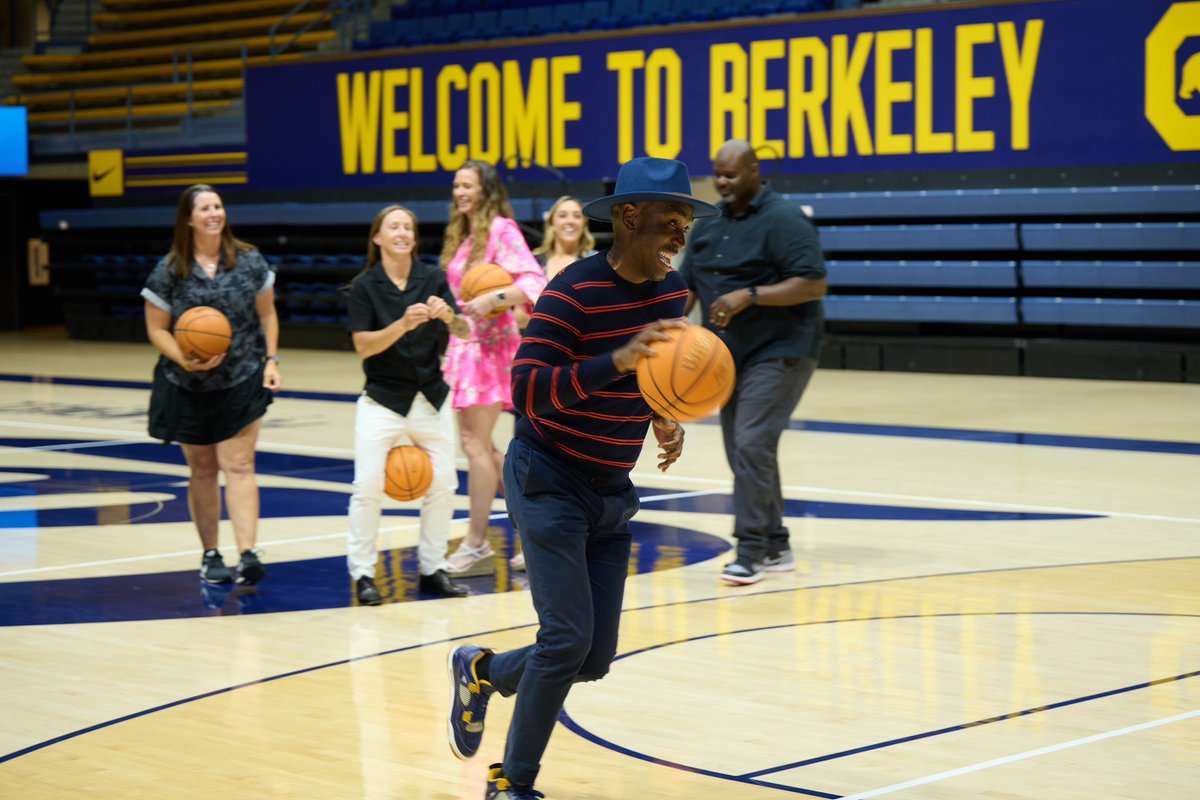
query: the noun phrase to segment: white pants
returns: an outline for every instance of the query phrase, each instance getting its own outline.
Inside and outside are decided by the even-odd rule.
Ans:
[[[455,463],[454,419],[448,398],[438,410],[422,395],[417,395],[407,416],[402,416],[371,399],[365,393],[357,400],[355,434],[355,464],[352,496],[349,505],[348,566],[352,580],[363,576],[374,577],[377,558],[376,542],[380,525],[386,461],[389,451],[394,447],[411,442],[425,449],[431,459],[433,474],[431,485],[421,499],[418,557],[421,575],[431,575],[444,566],[453,511],[453,502],[458,483]]]

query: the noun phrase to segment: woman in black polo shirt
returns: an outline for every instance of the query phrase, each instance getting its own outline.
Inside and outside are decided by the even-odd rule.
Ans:
[[[225,473],[225,503],[240,554],[237,583],[256,584],[266,575],[256,545],[259,499],[255,473],[255,449],[262,416],[282,382],[277,360],[278,324],[274,304],[274,274],[256,248],[233,237],[220,195],[209,185],[197,184],[186,189],[179,199],[171,249],[151,272],[142,292],[148,338],[161,354],[155,369],[149,414],[149,433],[157,439],[180,442],[190,470],[188,489],[189,507],[204,549],[199,577],[207,583],[224,584],[235,579],[217,549],[222,499],[218,476]],[[225,314],[231,324],[232,338],[228,352],[202,361],[184,354],[172,334],[172,322],[193,306],[213,306]]]
[[[382,596],[374,580],[386,461],[390,449],[411,442],[428,452],[433,469],[432,484],[422,497],[418,554],[420,571],[419,588],[423,593],[446,597],[462,597],[467,591],[448,576],[444,568],[456,484],[454,419],[440,362],[451,332],[462,338],[470,334],[466,321],[456,313],[456,304],[443,270],[417,259],[417,219],[410,210],[394,204],[379,211],[370,228],[365,268],[350,285],[348,325],[356,352],[362,357],[366,381],[356,409],[354,490],[349,507],[348,566],[359,604],[380,605]]]

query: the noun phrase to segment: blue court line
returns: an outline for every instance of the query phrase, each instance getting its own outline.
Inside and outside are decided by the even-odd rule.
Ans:
[[[581,737],[601,747],[654,764],[712,777],[800,794],[836,800],[841,795],[761,780],[760,776],[781,772],[827,761],[882,749],[896,745],[959,731],[1143,689],[1200,676],[1200,670],[1189,672],[1008,713],[885,741],[737,775],[685,765],[628,749],[595,735],[570,718],[565,709],[560,713],[559,722]],[[842,623],[918,619],[996,616],[1062,616],[1066,615],[1097,616],[1198,617],[1194,614],[1169,614],[1138,612],[1082,612],[991,612],[865,617],[768,626],[708,634],[657,644],[619,655],[615,661],[674,645],[746,633]]]
[[[792,420],[788,429],[814,432],[950,440],[986,443],[1144,452],[1185,455],[1200,455],[1200,442],[1167,441],[1104,437],[1040,434],[917,426],[885,425],[798,420]],[[49,377],[0,373],[0,381],[97,387],[151,389],[148,382]],[[321,392],[282,390],[276,396],[282,398],[344,402],[356,402],[360,393]],[[715,417],[711,417],[694,424],[717,425],[720,421]]]

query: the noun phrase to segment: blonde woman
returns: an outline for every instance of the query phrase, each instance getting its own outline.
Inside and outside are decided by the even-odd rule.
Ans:
[[[543,267],[548,281],[569,264],[595,253],[595,239],[591,233],[581,203],[572,196],[562,196],[555,201],[546,216],[543,243],[533,251],[533,255]]]
[[[468,338],[449,341],[444,374],[452,389],[451,400],[458,419],[460,443],[468,463],[468,490],[470,514],[467,532],[458,549],[449,557],[447,570],[454,575],[479,574],[494,554],[486,536],[493,501],[501,484],[503,454],[493,442],[493,433],[501,411],[512,409],[510,367],[521,339],[513,308],[535,303],[546,282],[545,274],[530,251],[514,219],[506,191],[495,168],[486,162],[471,160],[455,173],[449,221],[445,230],[441,262],[463,314],[471,325]],[[496,263],[512,275],[514,283],[505,289],[486,293],[464,302],[460,299],[464,273],[479,263]],[[489,319],[497,309],[503,313]]]

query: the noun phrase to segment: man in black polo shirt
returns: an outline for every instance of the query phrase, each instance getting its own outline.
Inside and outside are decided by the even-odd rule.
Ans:
[[[351,284],[347,324],[357,353],[362,358],[366,382],[356,407],[354,489],[349,506],[348,567],[359,605],[379,605],[383,598],[374,581],[386,459],[391,448],[411,442],[428,452],[433,472],[431,485],[422,497],[418,551],[420,592],[439,597],[464,597],[468,591],[450,578],[444,568],[456,487],[454,423],[440,361],[450,333],[463,338],[469,335],[468,325],[456,311],[456,304],[443,270],[417,259],[417,221],[412,212],[401,206],[388,206],[378,213],[369,231],[367,265]]]
[[[737,382],[733,395],[720,414],[727,458],[734,476],[736,560],[725,566],[720,578],[729,584],[744,585],[760,581],[764,572],[783,572],[795,569],[787,529],[783,524],[783,501],[777,454],[780,438],[816,366],[823,329],[822,297],[826,294],[826,272],[816,230],[797,206],[785,200],[761,180],[757,157],[748,142],[734,139],[721,146],[713,163],[716,188],[722,199],[720,216],[695,222],[681,268],[690,289],[688,310],[699,298],[704,325],[718,334],[731,350],[737,370]]]

